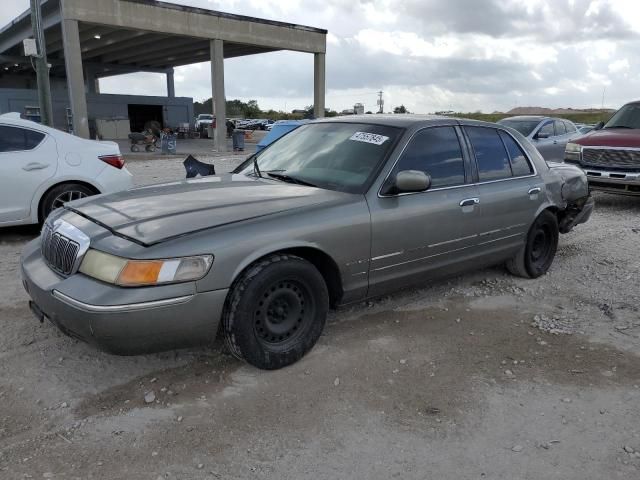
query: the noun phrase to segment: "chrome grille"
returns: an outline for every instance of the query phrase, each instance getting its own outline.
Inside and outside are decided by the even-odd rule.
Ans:
[[[640,168],[640,150],[605,149],[583,148],[582,153],[582,164],[585,166],[609,167],[618,168]]]
[[[41,251],[43,256],[50,267],[56,271],[64,275],[71,275],[80,247],[78,243],[58,233],[53,231],[49,225],[45,224],[42,231],[41,238]]]

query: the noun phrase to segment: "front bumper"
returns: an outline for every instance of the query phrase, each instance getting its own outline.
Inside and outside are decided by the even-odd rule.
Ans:
[[[589,184],[592,189],[614,193],[630,195],[640,195],[640,173],[634,172],[597,170],[587,167],[582,167],[587,176]]]
[[[213,343],[218,327],[228,290],[197,292],[194,284],[184,284],[137,288],[122,288],[100,282],[78,273],[65,279],[52,271],[46,264],[40,253],[38,239],[27,244],[22,257],[22,273],[23,283],[32,300],[31,309],[42,319],[46,318],[56,325],[63,333],[91,344],[111,353],[123,355],[133,355]]]

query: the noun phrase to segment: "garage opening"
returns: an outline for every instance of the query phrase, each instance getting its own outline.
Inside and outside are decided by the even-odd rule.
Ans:
[[[163,117],[163,109],[162,105],[128,104],[128,115],[130,123],[131,132],[143,132],[146,123],[150,121],[156,121],[164,128]]]

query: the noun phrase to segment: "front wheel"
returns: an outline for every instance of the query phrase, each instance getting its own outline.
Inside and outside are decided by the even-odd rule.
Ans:
[[[550,267],[555,257],[559,238],[559,231],[557,217],[551,212],[545,209],[537,218],[529,230],[525,244],[519,252],[511,259],[506,264],[507,269],[514,275],[526,278],[536,278],[546,273]]]
[[[223,328],[226,345],[233,355],[259,368],[271,370],[287,366],[302,358],[316,343],[324,327],[329,306],[328,291],[323,277],[313,265],[300,257],[284,254],[275,254],[260,260],[248,268],[234,284],[223,315]]]

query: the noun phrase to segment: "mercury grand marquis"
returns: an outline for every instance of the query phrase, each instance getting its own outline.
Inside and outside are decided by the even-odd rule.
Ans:
[[[515,130],[495,124],[441,117],[368,115],[316,121],[300,127],[247,160],[229,174],[142,187],[67,203],[47,217],[40,236],[25,247],[21,260],[24,285],[31,298],[30,307],[40,320],[48,319],[67,334],[117,354],[135,354],[211,343],[219,332],[234,355],[261,369],[277,369],[297,361],[314,346],[322,331],[329,308],[360,301],[414,284],[502,262],[512,274],[533,279],[547,272],[555,256],[559,235],[588,220],[593,207],[585,175],[577,166],[547,163],[527,140]]]

